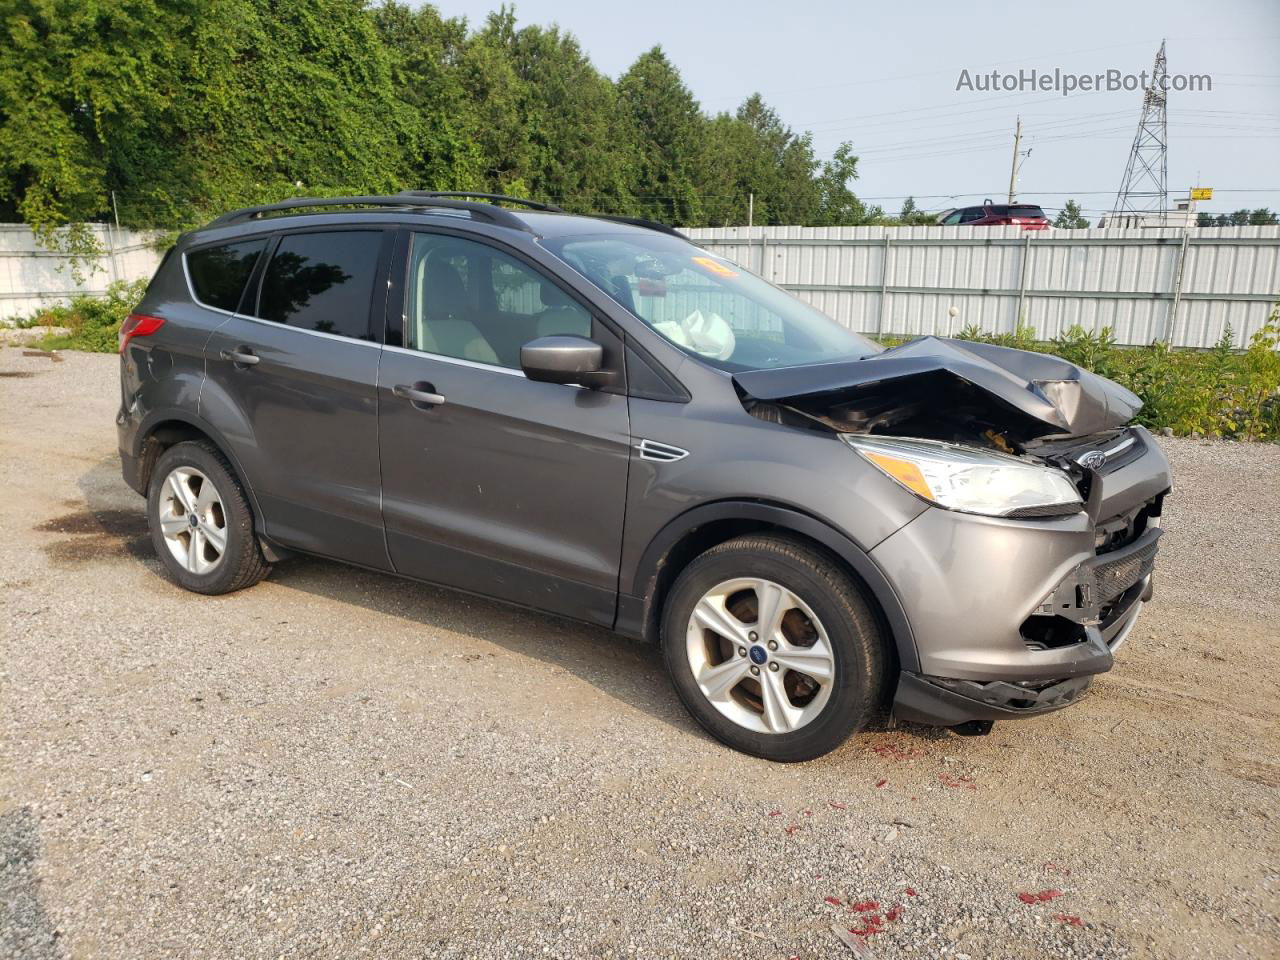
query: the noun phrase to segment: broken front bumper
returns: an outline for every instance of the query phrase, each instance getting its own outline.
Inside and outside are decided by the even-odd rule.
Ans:
[[[1015,520],[974,516],[931,508],[875,548],[871,554],[898,591],[911,623],[919,660],[901,673],[893,711],[901,719],[938,726],[1033,715],[1066,707],[1081,697],[1091,678],[1112,668],[1114,651],[1126,640],[1151,592],[1154,563],[1162,533],[1158,519],[1160,500],[1170,483],[1167,461],[1147,434],[1148,447],[1143,456],[1102,478],[1107,506],[1101,516],[1126,519],[1131,532],[1125,545],[1097,554],[1099,540],[1112,521],[1096,523],[1087,512],[1061,519]]]

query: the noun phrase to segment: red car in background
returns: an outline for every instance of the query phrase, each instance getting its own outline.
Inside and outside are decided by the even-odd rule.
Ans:
[[[1041,207],[1033,204],[994,204],[988,199],[982,205],[946,210],[936,219],[939,225],[997,226],[1012,225],[1020,226],[1025,230],[1039,230],[1048,228],[1050,224]]]

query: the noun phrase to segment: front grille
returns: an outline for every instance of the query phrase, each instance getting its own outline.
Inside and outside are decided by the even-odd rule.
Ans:
[[[1152,572],[1156,553],[1158,549],[1158,541],[1154,539],[1138,550],[1125,552],[1117,558],[1096,563],[1092,568],[1095,582],[1096,602],[1104,605],[1113,601],[1130,588]]]

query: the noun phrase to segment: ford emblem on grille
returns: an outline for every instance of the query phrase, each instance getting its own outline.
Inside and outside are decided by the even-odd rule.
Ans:
[[[1107,461],[1107,457],[1104,452],[1097,450],[1093,450],[1084,454],[1078,458],[1078,464],[1085,469],[1094,470],[1099,469],[1105,465]]]

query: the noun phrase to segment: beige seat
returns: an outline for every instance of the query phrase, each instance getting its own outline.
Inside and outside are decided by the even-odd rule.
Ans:
[[[479,329],[467,316],[471,309],[467,302],[465,284],[455,267],[445,260],[429,257],[418,264],[415,281],[416,322],[414,332],[414,347],[425,352],[490,364],[499,364],[498,357]]]
[[[591,319],[589,314],[555,285],[548,282],[543,282],[538,285],[538,294],[544,309],[536,317],[535,330],[538,337],[553,335],[573,334],[585,337],[591,337]]]

